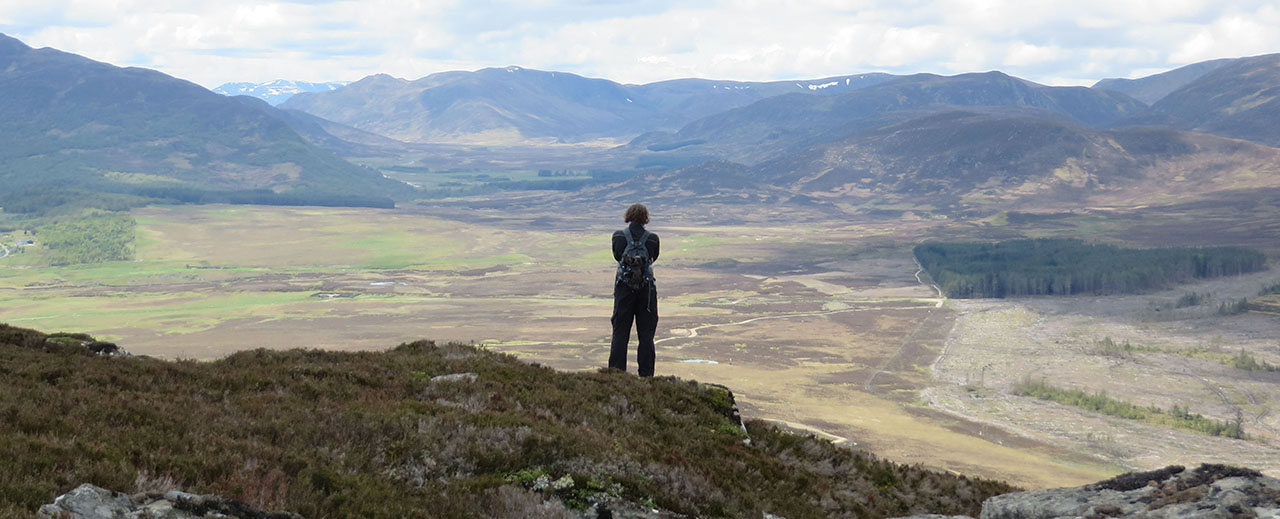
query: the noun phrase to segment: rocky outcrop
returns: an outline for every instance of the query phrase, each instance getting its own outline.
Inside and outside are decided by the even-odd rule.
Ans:
[[[37,513],[36,519],[302,519],[300,515],[284,512],[266,513],[241,502],[215,496],[192,494],[179,491],[141,493],[132,495],[115,492],[86,483],[57,498],[54,503],[42,506]],[[503,487],[498,493],[510,494],[500,501],[507,503],[510,509],[480,510],[481,514],[494,514],[506,517],[530,517],[600,519],[680,519],[684,516],[613,497],[601,495],[584,509],[575,513],[565,508],[559,499],[546,500],[536,495],[544,490],[536,487],[532,493],[513,487]],[[571,478],[566,482],[549,482],[544,485],[548,489],[574,485]]]
[[[733,426],[739,430],[743,439],[744,445],[752,445],[752,441],[744,422],[743,422],[741,413],[732,390],[728,387],[720,384],[710,383],[702,383],[704,389],[723,392],[728,408],[728,418]]]
[[[42,506],[37,512],[36,519],[187,519],[210,518],[235,519],[302,519],[298,515],[284,512],[266,513],[241,502],[224,498],[173,491],[162,493],[143,493],[131,495],[115,492],[88,484],[84,484],[59,497],[51,504]]]
[[[1176,518],[1258,518],[1269,519],[1280,517],[1280,480],[1263,476],[1254,470],[1207,464],[1189,472],[1179,465],[1149,472],[1126,474],[1113,479],[1082,487],[1007,494],[988,499],[983,506],[981,519],[1031,519],[1074,518],[1100,519],[1109,517]]]
[[[1206,464],[1187,472],[1183,466],[1171,466],[1155,471],[1125,474],[1109,480],[1081,487],[1012,493],[992,497],[983,503],[980,519],[1095,519],[1118,518],[1168,519],[1280,519],[1280,480],[1264,476],[1254,470],[1218,465]],[[938,519],[942,516],[913,516],[914,519]]]

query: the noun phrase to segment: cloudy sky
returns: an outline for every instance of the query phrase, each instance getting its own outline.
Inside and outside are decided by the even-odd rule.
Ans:
[[[211,87],[230,81],[263,81],[280,78],[314,81],[353,80],[378,72],[413,79],[439,71],[515,65],[637,83],[682,77],[751,80],[811,78],[873,71],[955,73],[996,69],[1047,84],[1089,84],[1102,77],[1135,77],[1206,59],[1280,52],[1280,0],[853,0],[653,0],[649,1],[525,0],[401,0],[256,2],[243,0],[0,0],[0,31],[36,47],[49,46],[116,64],[149,67]]]

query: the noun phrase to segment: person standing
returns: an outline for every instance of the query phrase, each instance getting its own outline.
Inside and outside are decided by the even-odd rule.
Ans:
[[[627,228],[614,232],[612,238],[612,249],[615,260],[619,261],[614,288],[614,307],[611,319],[613,330],[608,367],[626,371],[627,351],[633,319],[636,325],[638,341],[637,353],[638,375],[644,377],[650,377],[654,375],[655,353],[654,338],[658,321],[656,288],[652,273],[652,263],[658,259],[660,249],[658,236],[646,230],[644,226],[650,222],[648,209],[642,204],[637,203],[628,207],[624,214],[624,222],[629,224]]]

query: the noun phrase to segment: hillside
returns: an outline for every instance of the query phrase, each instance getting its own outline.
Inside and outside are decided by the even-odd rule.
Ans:
[[[976,514],[984,498],[1011,490],[1007,485],[883,462],[869,454],[780,430],[761,422],[738,423],[732,394],[723,388],[670,378],[645,379],[614,372],[563,373],[465,345],[413,342],[382,353],[346,353],[309,350],[240,352],[214,362],[169,361],[125,355],[84,335],[50,335],[0,324],[0,414],[0,443],[14,457],[0,476],[0,516],[30,516],[37,507],[84,482],[121,491],[180,489],[232,498],[261,509],[293,511],[307,517],[570,517],[567,511],[601,504],[616,510],[660,510],[660,516],[761,517],[765,512],[789,518],[902,516],[915,513]]]
[[[920,116],[920,112],[937,110],[941,106],[1039,108],[1054,117],[1064,118],[1085,125],[1107,125],[1144,110],[1143,104],[1122,94],[1077,87],[1046,87],[997,72],[942,77],[926,73],[903,77],[847,93],[830,96],[787,95],[774,97],[692,122],[673,134],[649,134],[632,141],[629,146],[641,155],[684,154],[700,154],[748,164],[754,164],[815,145],[840,139],[859,132],[889,125]]]
[[[1232,59],[1216,59],[1188,65],[1164,72],[1134,79],[1122,78],[1108,78],[1100,80],[1091,87],[1125,94],[1149,105],[1155,103],[1169,94],[1208,73],[1232,61]]]
[[[283,121],[307,141],[319,147],[343,157],[396,157],[406,149],[405,143],[328,120],[301,111],[288,109],[270,109],[268,113],[273,117]],[[246,103],[255,103],[246,99]]]
[[[1280,118],[1280,53],[1232,60],[1165,96],[1150,108],[1154,115],[1165,118],[1166,124],[1178,128],[1249,140],[1270,146],[1280,146],[1280,125],[1275,124]]]
[[[74,189],[136,194],[218,192],[259,190],[266,199],[274,192],[296,196],[324,194],[372,200],[403,192],[404,186],[345,161],[301,138],[266,102],[217,95],[197,85],[147,69],[121,68],[48,48],[34,50],[15,39],[0,35],[0,133],[7,137],[0,144],[0,181],[8,198],[43,189]]]
[[[751,166],[723,161],[708,161],[637,177],[613,188],[590,191],[584,196],[624,198],[662,186],[654,197],[665,200],[715,199],[724,201],[763,200],[812,203],[818,202],[915,206],[918,210],[969,211],[987,212],[1017,208],[1071,210],[1097,203],[1131,206],[1212,198],[1214,193],[1280,187],[1280,150],[1250,143],[1203,134],[1155,128],[1098,129],[1084,126],[1040,108],[933,107],[929,110],[895,112],[902,120],[785,153]]]
[[[579,142],[599,139],[624,140],[649,131],[675,129],[692,120],[775,95],[795,92],[834,94],[872,85],[894,77],[886,74],[865,74],[811,80],[759,83],[689,79],[630,86],[603,79],[595,79],[562,72],[551,72],[515,67],[481,69],[473,72],[454,71],[434,74],[412,81],[384,75],[370,76],[333,92],[298,94],[281,105],[406,142],[493,144],[536,142]]]
[[[848,188],[870,188],[878,192],[922,196],[937,202],[1079,205],[1093,195],[1105,193],[1112,197],[1128,192],[1138,204],[1160,193],[1196,196],[1262,182],[1275,184],[1275,176],[1257,173],[1275,170],[1280,151],[1209,136],[1157,129],[1098,130],[1041,116],[1035,111],[974,111],[958,110],[924,117],[823,145],[761,165],[759,171],[773,173],[774,183],[802,192],[837,194]]]

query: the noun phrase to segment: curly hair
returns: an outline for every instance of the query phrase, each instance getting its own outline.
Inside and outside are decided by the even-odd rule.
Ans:
[[[624,222],[628,223],[633,222],[637,222],[643,225],[649,223],[649,213],[647,207],[641,203],[636,203],[627,208],[624,215]]]

